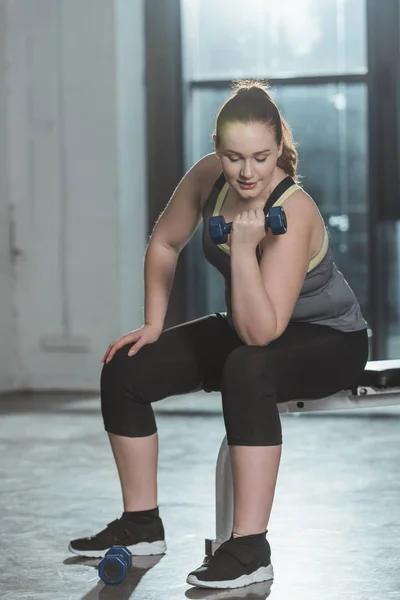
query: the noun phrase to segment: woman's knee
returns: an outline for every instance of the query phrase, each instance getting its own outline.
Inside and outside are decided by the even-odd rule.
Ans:
[[[115,354],[110,362],[104,364],[101,372],[100,387],[102,400],[106,401],[117,394],[124,393],[129,387],[129,383],[132,378],[132,368],[135,369],[135,361],[130,357],[127,354],[130,344],[119,349]]]
[[[282,441],[282,433],[277,401],[279,386],[273,366],[273,360],[269,361],[266,347],[252,346],[241,346],[230,354],[225,362],[221,386],[224,418],[229,445],[264,446],[280,445]]]
[[[150,404],[146,399],[145,388],[145,370],[139,355],[127,356],[130,344],[119,349],[109,363],[103,365],[100,384],[101,394],[101,409],[105,428],[108,432],[129,437],[139,437],[154,434],[156,429],[154,414]]]

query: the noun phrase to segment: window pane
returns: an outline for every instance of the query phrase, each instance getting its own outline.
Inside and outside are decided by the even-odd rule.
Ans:
[[[293,76],[359,73],[365,73],[367,69],[366,50],[365,46],[366,32],[365,0],[278,0],[217,0],[182,0],[183,26],[184,36],[185,80],[212,79],[227,79],[249,77],[289,77]]]
[[[274,95],[284,117],[292,127],[294,137],[298,143],[301,181],[305,189],[315,200],[330,230],[332,247],[338,267],[345,275],[360,301],[367,319],[369,314],[368,297],[368,229],[367,218],[368,210],[367,187],[367,97],[365,84],[325,84],[312,86],[283,86],[275,91]],[[193,95],[193,118],[190,129],[193,134],[191,152],[188,158],[190,164],[212,150],[211,136],[217,111],[227,96],[228,91],[194,90]],[[223,310],[224,304],[222,279],[216,271],[207,265],[204,269],[206,285],[206,306],[203,311]],[[204,260],[197,237],[192,247],[198,258],[192,263]]]
[[[300,157],[299,170],[305,189],[315,200],[330,230],[332,246],[334,250],[336,263],[349,281],[362,305],[367,311],[368,287],[368,232],[367,157],[367,90],[363,84],[351,85],[338,84],[310,87],[281,87],[275,95],[278,104],[292,127],[294,136],[299,144],[298,148]]]
[[[400,355],[400,221],[395,222],[380,223],[381,262],[380,266],[382,273],[382,280],[385,284],[384,291],[386,323],[385,339],[387,340],[387,346],[386,351],[388,359],[398,359]]]

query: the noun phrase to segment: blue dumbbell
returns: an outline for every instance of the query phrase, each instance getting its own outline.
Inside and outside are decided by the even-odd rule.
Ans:
[[[281,206],[271,207],[268,214],[265,218],[265,229],[267,231],[269,227],[274,235],[281,235],[287,232],[287,222],[285,212]],[[228,236],[232,228],[232,223],[226,223],[223,216],[214,216],[209,219],[209,231],[212,241],[216,244],[221,244],[226,243]]]
[[[99,572],[99,576],[106,584],[119,584],[125,577],[132,564],[132,554],[125,546],[112,546],[105,555],[98,568]]]

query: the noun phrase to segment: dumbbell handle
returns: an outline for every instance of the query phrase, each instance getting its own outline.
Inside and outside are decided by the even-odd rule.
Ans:
[[[225,234],[226,235],[231,233],[233,222],[227,222],[229,223],[223,222],[221,225],[223,234]],[[265,217],[265,230],[267,231],[269,227],[269,219],[266,215]]]

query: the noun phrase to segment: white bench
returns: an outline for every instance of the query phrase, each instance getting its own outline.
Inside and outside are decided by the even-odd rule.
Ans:
[[[362,376],[356,386],[350,390],[344,390],[329,397],[315,400],[300,399],[278,404],[279,413],[296,413],[316,411],[326,411],[378,407],[400,405],[400,360],[369,361]],[[233,489],[229,450],[225,436],[219,451],[216,466],[215,498],[216,522],[216,539],[206,539],[206,555],[211,556],[220,545],[230,537],[233,525]],[[214,391],[219,389],[217,382],[209,382],[206,391]]]

